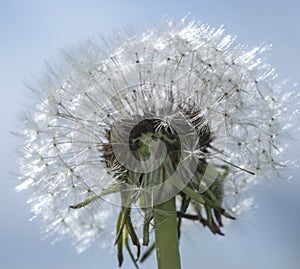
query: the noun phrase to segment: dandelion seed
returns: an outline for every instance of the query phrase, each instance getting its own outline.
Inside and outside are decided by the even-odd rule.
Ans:
[[[281,138],[291,126],[293,111],[291,100],[296,98],[276,82],[276,72],[260,58],[265,49],[258,47],[252,50],[235,43],[233,37],[224,34],[222,28],[214,29],[194,21],[175,24],[168,21],[160,27],[132,35],[124,34],[115,42],[88,42],[78,49],[64,55],[64,62],[57,68],[49,68],[38,85],[40,95],[39,102],[23,120],[25,141],[20,162],[21,176],[18,191],[28,190],[33,214],[43,219],[47,232],[71,237],[80,252],[96,241],[102,241],[102,236],[116,236],[108,242],[115,242],[118,252],[119,265],[123,263],[123,246],[127,249],[136,266],[140,255],[141,245],[150,246],[141,259],[145,259],[154,248],[150,226],[160,226],[159,220],[174,215],[179,235],[183,219],[199,222],[213,233],[223,235],[222,229],[224,218],[234,219],[238,212],[244,211],[253,204],[251,199],[239,201],[240,194],[256,184],[269,173],[276,172],[284,165],[280,157],[285,145],[281,143]],[[176,197],[176,213],[159,206]],[[116,210],[120,211],[118,221],[115,215]],[[133,245],[137,249],[135,254],[132,249]],[[116,227],[111,230],[113,220]]]

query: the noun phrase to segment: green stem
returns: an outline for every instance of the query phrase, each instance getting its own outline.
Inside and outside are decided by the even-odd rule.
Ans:
[[[175,201],[175,197],[161,204],[154,207],[154,216],[155,238],[155,243],[157,255],[158,269],[181,269],[180,261],[179,246],[178,241],[177,218],[176,208]]]

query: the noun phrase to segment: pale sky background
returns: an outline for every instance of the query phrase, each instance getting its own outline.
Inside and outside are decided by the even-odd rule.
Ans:
[[[61,50],[88,38],[96,38],[99,33],[107,34],[127,26],[148,22],[158,22],[165,14],[178,20],[190,12],[195,17],[216,27],[223,23],[228,33],[239,36],[236,41],[253,46],[267,42],[274,46],[267,59],[276,68],[282,79],[288,78],[293,82],[300,82],[300,2],[295,0],[277,1],[252,0],[247,1],[185,0],[178,1],[172,0],[126,0],[51,0],[47,1],[35,0],[0,0],[0,88],[1,96],[0,115],[1,119],[0,164],[0,268],[11,269],[51,269],[55,268],[74,269],[118,268],[116,256],[109,251],[101,249],[96,245],[79,255],[66,239],[51,246],[51,239],[43,239],[38,221],[29,222],[30,210],[23,195],[15,193],[17,166],[17,157],[14,152],[18,139],[8,132],[17,130],[18,125],[17,116],[28,101],[24,82],[34,82],[44,69],[44,60],[53,61]],[[299,169],[294,169],[287,173],[296,174],[293,183],[285,184],[279,179],[271,186],[262,186],[254,193],[257,205],[256,212],[252,217],[242,217],[225,230],[226,236],[220,240],[198,225],[186,229],[181,244],[182,268],[189,269],[203,268],[258,269],[270,268],[275,269],[300,269],[300,188]],[[289,155],[299,159],[300,141],[292,141]],[[154,257],[142,265],[140,269],[156,268]],[[127,256],[123,269],[134,268]]]

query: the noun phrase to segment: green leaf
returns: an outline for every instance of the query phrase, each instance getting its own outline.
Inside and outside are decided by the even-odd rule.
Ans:
[[[155,241],[145,252],[142,256],[140,260],[141,263],[145,261],[151,254],[155,248]]]
[[[194,200],[191,201],[191,202],[193,206],[193,207],[197,214],[200,222],[205,226],[207,226],[207,220],[203,218],[201,210],[202,205],[201,205]]]
[[[187,186],[186,185],[183,181],[182,183],[182,179],[178,178],[174,178],[174,180],[172,180],[172,182],[177,188],[183,192],[189,197],[197,201],[202,204],[205,204],[205,200],[200,193],[195,192],[194,190]],[[166,162],[164,168],[165,166],[166,175],[168,179],[172,174],[172,164]]]
[[[121,240],[122,235],[124,227],[130,212],[130,208],[122,208],[120,213],[117,225],[117,233],[116,237],[115,244],[118,244],[119,240]]]
[[[213,217],[211,213],[211,209],[210,207],[206,205],[205,207],[207,218],[207,224],[210,229],[214,234],[216,233],[222,235],[224,235],[221,231],[217,224],[214,221]]]
[[[140,256],[140,246],[141,248],[139,240],[136,234],[133,226],[131,220],[130,216],[128,216],[126,220],[126,228],[131,238],[133,245],[135,245],[137,248],[137,256],[136,260],[138,260]]]
[[[181,230],[182,216],[187,210],[189,206],[190,202],[190,198],[183,194],[182,195],[182,200],[181,205],[180,214],[177,214],[178,219],[177,224],[178,234],[178,238],[180,238],[181,231],[179,230]]]
[[[193,199],[204,205],[205,203],[206,205],[206,201],[203,197],[202,194],[199,193],[195,191],[187,186],[185,186],[182,190],[186,195],[192,199]]]
[[[127,230],[124,234],[124,238],[125,246],[134,264],[137,269],[139,268],[137,262],[137,261],[134,257],[133,253],[130,247],[128,238],[128,234]]]
[[[73,209],[78,209],[83,207],[100,198],[101,198],[106,195],[113,193],[119,192],[120,190],[120,186],[119,184],[115,184],[113,185],[112,185],[107,188],[103,189],[100,193],[88,198],[84,201],[74,205],[68,206]]]
[[[121,236],[123,229],[121,229],[122,211],[121,211],[118,218],[116,233],[121,235],[118,236],[118,237],[116,241],[117,247],[117,254],[119,265],[119,267],[121,267],[124,259],[123,252],[123,236]]]
[[[146,209],[145,212],[143,228],[143,244],[144,246],[148,246],[150,238],[149,232],[149,228],[151,220],[153,217],[152,210],[148,209]]]

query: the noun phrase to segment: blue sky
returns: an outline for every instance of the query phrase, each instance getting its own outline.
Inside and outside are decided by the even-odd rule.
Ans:
[[[63,0],[40,1],[28,0],[0,0],[0,87],[2,96],[0,110],[1,123],[0,156],[1,160],[0,171],[0,209],[1,213],[0,230],[0,267],[14,269],[57,268],[88,269],[99,268],[118,268],[116,258],[107,250],[100,249],[95,245],[79,256],[68,241],[61,241],[51,246],[51,239],[44,239],[37,221],[28,222],[31,214],[24,195],[15,193],[14,187],[17,183],[15,175],[18,171],[15,151],[18,139],[8,132],[18,129],[18,114],[29,103],[24,83],[36,81],[44,68],[45,60],[54,61],[61,50],[88,38],[96,38],[99,33],[106,35],[130,25],[147,24],[159,21],[166,15],[178,20],[191,12],[191,16],[216,27],[223,24],[228,33],[237,35],[237,41],[252,46],[268,43],[273,44],[273,49],[268,55],[268,60],[278,71],[280,78],[288,78],[293,82],[300,82],[300,70],[299,66],[300,54],[299,44],[300,40],[300,5],[298,1],[265,1],[261,0],[243,1],[205,1],[187,0],[183,1],[161,0],[143,1],[133,0],[129,1]],[[300,267],[299,255],[300,249],[300,232],[298,227],[300,219],[299,178],[299,170],[295,169],[288,172],[295,174],[295,180],[287,185],[278,180],[271,185],[261,187],[254,193],[258,206],[253,216],[242,218],[226,230],[226,237],[220,240],[212,236],[200,226],[192,227],[185,231],[181,247],[183,268],[229,268],[233,269],[264,268],[284,268],[295,269]],[[292,141],[289,155],[299,159],[300,145],[299,141]],[[155,268],[154,257],[140,268]],[[132,268],[129,260],[123,268]]]

